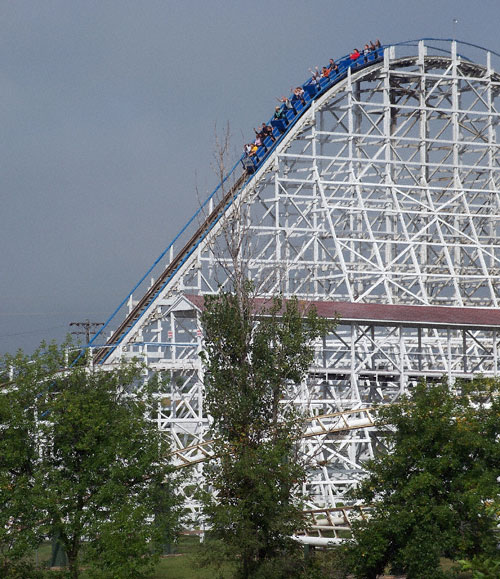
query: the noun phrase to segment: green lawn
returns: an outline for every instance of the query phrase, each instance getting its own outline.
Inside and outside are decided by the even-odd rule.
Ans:
[[[154,577],[156,579],[212,579],[227,578],[231,577],[230,569],[227,565],[220,571],[216,571],[212,569],[201,567],[199,560],[201,546],[198,537],[192,536],[181,536],[179,543],[176,547],[176,554],[163,557],[156,570]]]
[[[231,571],[231,567],[228,565],[223,566],[221,570],[216,570],[212,568],[201,567],[199,560],[200,554],[202,550],[198,537],[194,536],[181,536],[178,543],[175,547],[175,554],[164,556],[160,561],[153,576],[154,579],[228,579],[232,576]],[[38,561],[41,566],[45,566],[50,559],[51,553],[51,545],[48,543],[38,548]],[[453,565],[451,561],[444,559],[441,562],[443,569],[449,570]],[[458,573],[458,579],[470,579],[471,575],[468,573]],[[82,573],[82,579],[92,579],[87,573]],[[54,578],[58,576],[55,572]],[[319,551],[318,556],[322,556]]]
[[[231,577],[230,569],[227,565],[220,571],[201,567],[198,559],[201,551],[201,547],[198,536],[181,536],[178,543],[175,547],[175,553],[172,555],[164,556],[160,561],[153,576],[156,579],[223,579]],[[49,542],[39,547],[35,556],[38,563],[41,567],[48,566],[51,555],[51,546]],[[82,579],[91,579],[87,573],[83,572]],[[54,573],[55,578],[58,575]]]

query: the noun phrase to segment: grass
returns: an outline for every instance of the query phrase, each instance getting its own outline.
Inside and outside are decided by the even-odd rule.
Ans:
[[[174,554],[165,556],[159,562],[152,577],[157,579],[228,579],[233,576],[231,566],[227,564],[218,569],[207,567],[202,567],[200,561],[200,556],[202,552],[202,547],[197,536],[184,535],[180,537],[178,544],[176,544]],[[51,552],[51,547],[50,543],[46,543],[39,548],[37,558],[40,566],[46,566],[50,560]],[[441,559],[441,568],[448,571],[456,564],[446,559]],[[471,574],[466,572],[457,574],[457,579],[471,579]],[[81,579],[93,579],[87,573],[82,572]],[[319,552],[317,554],[320,558],[326,555]],[[54,572],[54,579],[59,575]]]
[[[202,547],[197,536],[186,536],[180,536],[179,543],[175,545],[174,554],[162,557],[152,577],[156,579],[223,579],[231,577],[231,569],[229,565],[223,566],[220,570],[216,570],[201,566],[200,561],[200,556]],[[39,547],[35,555],[36,560],[40,567],[47,567],[50,561],[51,555],[51,543],[45,543]],[[84,570],[81,574],[82,579],[92,579]],[[54,579],[59,575],[54,571]]]
[[[200,561],[200,556],[202,549],[198,537],[194,536],[182,536],[175,550],[176,554],[167,556],[162,558],[154,574],[154,579],[161,579],[165,578],[174,579],[211,579],[228,578],[232,576],[230,567],[227,564],[217,571],[213,569],[201,566]]]

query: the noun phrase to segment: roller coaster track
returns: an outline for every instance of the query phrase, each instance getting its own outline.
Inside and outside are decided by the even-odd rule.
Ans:
[[[356,71],[378,65],[383,59],[384,50],[388,46],[383,46],[368,55],[366,61],[362,54],[356,61],[352,61],[348,54],[336,61],[338,72],[328,78],[322,78],[319,85],[313,86],[310,79],[303,83],[305,104],[296,102],[293,115],[289,110],[286,114],[287,119],[283,127],[278,130],[274,123],[276,142],[259,149],[255,160],[251,161],[243,156],[229,173],[225,179],[235,173],[235,168],[242,162],[244,169],[233,185],[217,204],[215,208],[198,228],[189,240],[160,274],[157,279],[119,325],[104,345],[95,346],[94,355],[94,363],[103,363],[119,344],[123,342],[128,333],[163,289],[169,282],[172,277],[186,261],[213,226],[221,217],[233,198],[237,197],[241,189],[253,180],[264,160],[269,158],[274,152],[277,146],[300,120],[313,102],[317,100],[346,78],[350,70]],[[119,307],[112,315],[101,330],[91,341],[89,347],[96,343],[97,336],[101,336],[119,310]],[[418,41],[412,40],[394,44],[390,46],[415,46]],[[429,38],[420,40],[438,41],[443,39]],[[468,43],[460,43],[468,46],[482,48]],[[222,182],[216,190],[222,187]],[[215,191],[209,198],[213,198]],[[131,292],[128,297],[132,296]]]
[[[370,54],[366,61],[362,55],[357,61],[352,61],[348,54],[337,61],[338,72],[328,78],[322,78],[319,85],[312,87],[310,78],[303,84],[305,105],[295,102],[294,114],[288,111],[286,124],[276,141],[260,148],[255,159],[251,161],[243,155],[235,166],[241,162],[244,168],[242,173],[192,236],[158,277],[154,283],[132,309],[103,346],[96,348],[93,358],[95,364],[103,363],[155,299],[176,272],[192,253],[199,243],[222,215],[232,199],[236,198],[240,190],[247,182],[251,180],[265,159],[269,157],[290,130],[310,107],[312,103],[345,78],[351,68],[357,70],[374,65],[382,61],[383,47]],[[90,343],[90,347],[108,325],[115,314],[114,313]],[[232,174],[234,167],[224,180]],[[224,184],[220,183],[216,191]]]
[[[316,416],[306,419],[307,428],[301,435],[301,439],[330,434],[340,433],[358,429],[367,428],[375,426],[375,421],[373,415],[376,411],[376,408],[359,408],[346,410],[339,412]],[[214,453],[212,448],[213,440],[209,440],[174,451],[170,456],[178,463],[176,468],[183,468],[192,466],[209,460],[214,458]],[[351,418],[354,414],[358,418]]]

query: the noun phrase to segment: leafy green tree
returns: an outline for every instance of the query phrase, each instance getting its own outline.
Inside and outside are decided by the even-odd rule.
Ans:
[[[35,360],[28,365],[21,352],[17,356],[6,357],[0,371],[0,557],[0,577],[16,576],[35,577],[35,572],[28,556],[43,538],[35,513],[41,513],[41,499],[37,491],[42,485],[41,472],[37,469],[38,457],[36,415],[33,404],[38,392],[35,386],[40,374],[40,364]],[[13,379],[13,366],[18,362],[22,364],[25,383],[25,387],[19,389]]]
[[[25,544],[34,544],[40,536],[57,536],[65,549],[71,577],[78,578],[81,562],[94,567],[93,577],[140,577],[148,575],[155,561],[154,546],[173,540],[178,516],[178,501],[174,493],[171,468],[167,462],[168,443],[149,417],[153,400],[150,394],[160,386],[152,383],[140,390],[141,368],[134,364],[127,364],[115,370],[91,370],[82,365],[64,370],[64,352],[52,345],[38,352],[30,359],[21,355],[6,361],[6,367],[13,367],[15,372],[11,384],[2,397],[2,404],[14,403],[18,413],[3,423],[2,436],[18,439],[24,467],[18,473],[2,464],[2,476],[6,476],[15,491],[15,506],[13,512],[24,512],[27,518],[14,526],[11,519],[3,533],[14,537],[21,523],[26,530],[24,541],[16,546],[22,550]]]
[[[205,367],[206,409],[213,421],[212,430],[216,458],[205,469],[210,492],[204,496],[204,511],[209,524],[211,536],[218,540],[219,549],[213,543],[210,547],[213,558],[234,561],[239,577],[274,577],[297,576],[293,558],[298,546],[289,538],[303,524],[300,505],[296,498],[296,492],[305,475],[304,464],[297,452],[296,440],[300,437],[303,419],[291,406],[282,403],[288,386],[302,381],[313,358],[312,342],[326,331],[327,325],[313,310],[302,312],[296,299],[284,302],[277,297],[256,313],[256,302],[251,299],[249,289],[242,284],[239,292],[206,297],[202,321],[205,339],[205,351],[201,354]]]
[[[351,569],[357,577],[374,578],[389,566],[393,572],[406,573],[409,578],[432,578],[444,576],[438,564],[442,556],[455,560],[481,557],[498,559],[495,531],[499,512],[491,507],[498,502],[498,477],[500,470],[500,424],[499,381],[478,378],[470,382],[462,381],[450,386],[445,383],[434,385],[419,384],[407,399],[380,412],[380,420],[396,427],[388,436],[393,452],[379,457],[367,464],[370,474],[360,487],[356,496],[367,504],[374,503],[373,517],[355,527],[353,543],[348,548]]]

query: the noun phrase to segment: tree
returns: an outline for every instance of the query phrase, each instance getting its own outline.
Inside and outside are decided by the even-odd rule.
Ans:
[[[354,539],[348,550],[350,569],[357,577],[374,578],[388,566],[395,572],[404,572],[410,578],[430,578],[444,576],[439,567],[439,558],[443,556],[454,560],[490,557],[497,559],[495,528],[498,521],[498,475],[500,467],[500,449],[498,443],[500,427],[499,381],[478,378],[470,382],[460,380],[451,387],[446,383],[433,385],[419,384],[407,399],[397,405],[380,410],[380,421],[394,425],[395,429],[388,437],[393,451],[368,463],[369,476],[357,491],[357,497],[368,504],[374,503],[373,514],[369,520],[358,524],[354,531]]]
[[[20,352],[16,357],[6,357],[0,371],[0,559],[0,577],[17,576],[35,577],[35,571],[27,556],[42,541],[43,535],[33,512],[40,513],[41,501],[36,489],[42,488],[43,481],[40,471],[36,468],[38,461],[36,419],[33,403],[38,392],[34,386],[38,378],[40,368],[35,359],[32,364],[28,364]],[[23,363],[24,387],[20,388],[13,381],[12,365],[19,361]]]
[[[14,358],[5,360],[5,367],[14,367],[14,375],[2,396],[2,406],[14,404],[16,414],[2,416],[2,441],[19,440],[22,467],[15,470],[3,461],[1,474],[14,491],[13,513],[24,513],[24,518],[8,520],[3,532],[12,539],[20,528],[24,529],[24,543],[34,544],[41,536],[57,536],[67,554],[70,576],[77,578],[82,561],[94,567],[93,577],[145,577],[154,562],[154,545],[173,540],[178,513],[178,502],[174,494],[171,469],[166,458],[169,451],[167,442],[149,416],[152,399],[150,393],[158,389],[158,384],[151,383],[140,390],[141,368],[135,364],[126,364],[115,370],[90,369],[82,365],[64,369],[64,352],[52,345],[37,352],[31,359],[20,354]]]
[[[296,299],[285,301],[277,297],[257,311],[257,300],[250,299],[250,286],[240,283],[238,292],[205,297],[205,308],[202,317],[206,348],[202,354],[205,370],[206,409],[213,422],[211,428],[216,459],[204,469],[210,492],[204,495],[204,513],[208,520],[211,536],[220,540],[220,550],[216,551],[216,558],[234,561],[239,577],[268,577],[295,576],[290,565],[297,546],[290,538],[303,524],[300,505],[295,495],[305,476],[304,464],[298,453],[296,441],[300,436],[303,419],[291,406],[282,404],[288,385],[302,381],[313,358],[312,342],[326,331],[327,325],[312,309],[302,312]]]

